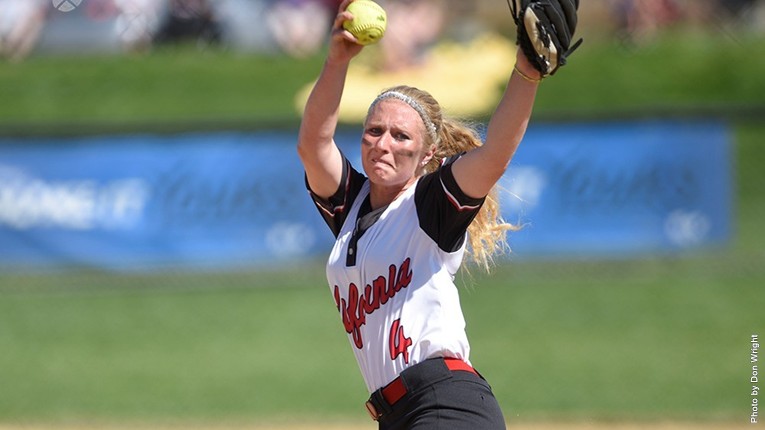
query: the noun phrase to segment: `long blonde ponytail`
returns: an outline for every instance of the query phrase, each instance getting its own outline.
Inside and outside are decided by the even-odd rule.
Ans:
[[[488,272],[493,264],[495,255],[508,251],[507,236],[507,231],[515,231],[520,228],[507,222],[501,216],[498,185],[495,185],[486,197],[483,205],[476,217],[468,228],[468,256],[472,262]],[[436,156],[439,160],[471,150],[480,146],[482,142],[474,126],[459,120],[444,117],[441,124],[438,147]],[[438,166],[426,166],[433,169]]]

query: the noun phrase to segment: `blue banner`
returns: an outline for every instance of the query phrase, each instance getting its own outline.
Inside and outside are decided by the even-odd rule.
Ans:
[[[61,266],[140,270],[174,267],[218,270],[294,261],[327,254],[333,239],[304,190],[302,167],[295,151],[296,132],[263,132],[251,133],[203,133],[172,135],[141,135],[43,139],[0,139],[0,267],[22,269]],[[516,258],[546,255],[580,255],[605,256],[678,250],[725,242],[730,237],[732,193],[729,131],[723,124],[712,122],[656,122],[532,126],[501,183],[504,218],[525,227],[509,237]],[[358,166],[360,131],[342,131],[336,138],[344,153]]]
[[[543,254],[571,254],[618,257],[624,254],[673,251],[723,243],[730,238],[733,191],[730,134],[725,125],[715,122],[654,122],[565,125],[542,125],[530,128],[522,145],[500,184],[502,188],[503,214],[507,221],[523,225],[523,229],[511,235],[510,243],[519,256]]]
[[[322,223],[303,186],[302,168],[296,154],[293,134],[263,132],[255,134],[200,134],[169,136],[143,135],[71,139],[6,141],[0,143],[0,260],[4,266],[67,265],[138,269],[173,266],[224,269],[310,255],[325,249],[316,236],[326,237]]]

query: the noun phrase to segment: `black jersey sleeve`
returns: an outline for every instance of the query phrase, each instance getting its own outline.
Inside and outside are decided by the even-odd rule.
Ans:
[[[311,189],[306,175],[305,180],[305,185],[311,198],[316,205],[319,212],[329,227],[335,237],[337,237],[341,229],[349,211],[355,199],[358,195],[366,177],[354,169],[348,159],[343,156],[343,169],[340,183],[336,192],[327,199],[325,199],[315,194]]]
[[[455,156],[446,160],[438,170],[421,178],[415,191],[415,200],[420,227],[433,240],[437,243],[440,249],[447,252],[453,252],[460,248],[464,242],[467,229],[484,203],[485,198],[472,198],[468,196],[461,190],[452,173],[452,163],[460,156]]]

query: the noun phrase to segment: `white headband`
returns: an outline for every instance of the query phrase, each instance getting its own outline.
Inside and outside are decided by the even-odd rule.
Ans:
[[[378,103],[383,100],[389,98],[394,98],[403,101],[415,110],[421,118],[432,140],[437,145],[438,141],[436,128],[429,116],[421,104],[420,104],[412,97],[396,91],[386,91],[378,96],[371,104],[368,111],[368,115]]]

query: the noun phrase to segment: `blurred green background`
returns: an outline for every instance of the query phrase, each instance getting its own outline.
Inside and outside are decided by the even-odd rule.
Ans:
[[[629,260],[505,261],[488,276],[475,271],[461,276],[462,300],[473,351],[472,361],[492,384],[509,421],[680,421],[747,422],[750,412],[750,335],[765,333],[765,192],[765,42],[761,33],[692,27],[666,29],[642,44],[593,33],[560,73],[542,83],[533,121],[584,121],[652,117],[713,117],[726,119],[734,133],[736,199],[734,236],[728,246],[672,256],[658,255]],[[325,282],[323,260],[300,266],[247,272],[123,274],[85,270],[0,273],[0,423],[195,422],[367,421],[362,404],[367,395]],[[321,51],[302,59],[283,55],[243,54],[224,49],[185,45],[157,48],[142,55],[66,56],[32,56],[20,63],[0,63],[0,135],[69,135],[129,131],[169,132],[193,129],[258,129],[264,127],[296,127],[299,121],[291,96],[317,75],[323,60]]]

